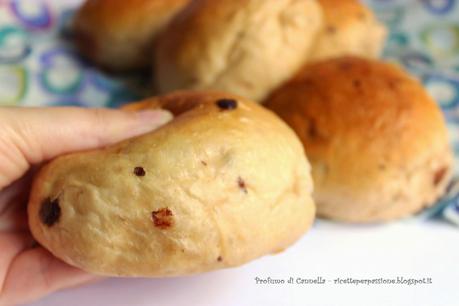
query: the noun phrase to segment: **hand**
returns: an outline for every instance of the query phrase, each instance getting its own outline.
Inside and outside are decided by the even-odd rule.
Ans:
[[[31,181],[35,166],[64,153],[100,147],[148,132],[167,122],[171,118],[167,112],[160,111],[128,112],[117,110],[66,108],[0,108],[0,306],[14,305],[31,301],[59,289],[75,286],[96,280],[96,277],[70,266],[56,258],[46,250],[35,243],[28,228],[26,208]]]

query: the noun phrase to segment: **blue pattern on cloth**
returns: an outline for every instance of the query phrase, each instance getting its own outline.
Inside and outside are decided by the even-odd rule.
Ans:
[[[146,93],[141,90],[150,81],[142,76],[110,76],[96,69],[78,57],[70,42],[71,38],[69,26],[74,10],[81,0],[0,0],[0,105],[23,105],[28,106],[51,105],[97,106],[116,107],[126,101],[136,100]],[[399,62],[420,79],[441,107],[447,119],[452,143],[456,156],[456,178],[459,177],[459,0],[364,0],[368,5],[373,8],[379,18],[389,27],[390,33],[384,54],[385,58]],[[433,207],[421,213],[416,219],[422,219],[440,216],[459,226],[459,178],[449,188],[449,193]]]

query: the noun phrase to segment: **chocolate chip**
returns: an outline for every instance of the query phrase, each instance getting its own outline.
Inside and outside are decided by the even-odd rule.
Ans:
[[[245,193],[247,194],[248,192],[246,184],[244,180],[240,177],[238,179],[238,185],[241,190]]]
[[[44,224],[50,227],[56,223],[57,222],[58,222],[61,214],[61,210],[58,199],[52,200],[50,198],[46,198],[42,203],[41,207],[39,211],[39,215],[42,222]]]
[[[319,142],[327,142],[329,138],[328,132],[320,127],[316,119],[312,118],[305,118],[306,122],[308,123],[306,133],[308,133],[304,136],[309,137],[310,141]]]
[[[343,61],[339,64],[339,68],[343,71],[346,71],[350,70],[353,66],[353,64],[349,61]]]
[[[206,162],[202,160],[201,159],[201,164],[205,166],[209,165],[206,163],[208,162]]]
[[[319,138],[319,132],[316,125],[315,120],[309,120],[309,123],[307,132],[310,138],[313,139]]]
[[[216,103],[219,108],[223,110],[232,110],[237,108],[237,101],[233,99],[221,99],[216,102]]]
[[[217,261],[220,262],[223,260],[222,256],[218,256]]]
[[[441,168],[435,172],[434,177],[433,183],[435,187],[436,186],[439,185],[443,180],[444,179],[446,174],[447,174],[448,168],[446,167],[442,167],[444,168]]]
[[[140,167],[135,167],[134,170],[134,174],[137,176],[145,176],[146,172],[145,172],[144,168]]]
[[[154,226],[159,228],[162,229],[166,229],[172,226],[173,220],[173,214],[171,210],[167,208],[162,208],[160,209],[152,212],[152,220],[154,224]]]
[[[393,80],[389,80],[387,84],[388,84],[388,87],[392,90],[397,90],[399,86],[399,81],[395,79]]]
[[[336,27],[332,26],[327,26],[327,27],[326,29],[328,33],[332,34],[336,33],[337,30]]]

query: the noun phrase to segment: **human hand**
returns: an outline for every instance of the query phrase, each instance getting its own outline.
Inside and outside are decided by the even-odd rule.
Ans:
[[[89,274],[70,266],[56,258],[46,250],[35,243],[28,228],[26,208],[32,176],[36,165],[65,153],[101,147],[148,132],[167,122],[170,118],[169,113],[161,111],[127,112],[118,110],[67,108],[0,108],[0,306],[14,305],[28,302],[57,290],[78,285],[97,280],[96,276]]]

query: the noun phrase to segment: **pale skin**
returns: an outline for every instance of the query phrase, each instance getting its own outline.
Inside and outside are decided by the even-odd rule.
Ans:
[[[100,278],[70,266],[56,258],[46,250],[35,242],[28,228],[26,207],[33,175],[39,165],[55,157],[66,153],[102,147],[151,131],[170,120],[170,114],[160,111],[128,112],[117,110],[69,108],[0,108],[0,306],[18,305],[32,301],[58,290],[96,281]]]

